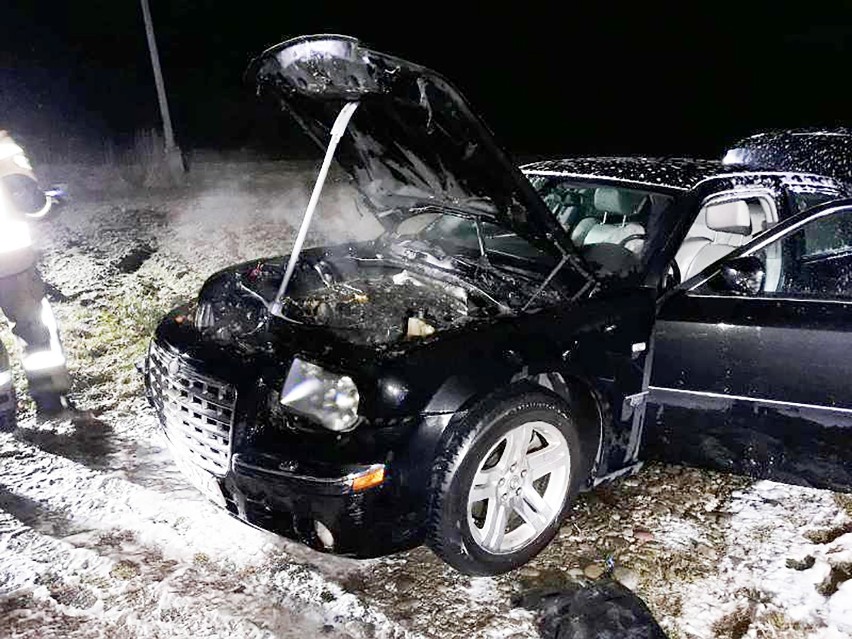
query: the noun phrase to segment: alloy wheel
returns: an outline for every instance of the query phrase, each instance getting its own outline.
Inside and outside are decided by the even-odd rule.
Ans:
[[[559,515],[567,492],[570,475],[570,454],[566,438],[556,426],[542,421],[523,423],[510,430],[479,461],[469,493],[467,510],[469,527],[475,542],[490,553],[503,554],[514,552],[532,542],[550,526]]]

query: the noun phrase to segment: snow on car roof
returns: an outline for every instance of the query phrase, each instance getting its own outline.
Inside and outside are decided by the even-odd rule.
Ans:
[[[546,160],[526,164],[520,168],[527,174],[545,174],[562,175],[582,178],[618,180],[661,187],[665,189],[686,190],[693,188],[701,182],[709,178],[734,174],[745,174],[764,175],[768,172],[737,164],[726,164],[716,160],[685,158],[615,157],[593,157],[591,158],[570,158]],[[813,181],[837,184],[834,180],[813,175]],[[803,176],[806,174],[799,174],[784,172],[785,176]]]
[[[782,136],[786,135],[793,136],[813,136],[836,137],[852,137],[852,128],[840,126],[831,128],[821,127],[803,127],[791,129],[771,129],[750,135],[742,140],[749,140],[763,137]]]

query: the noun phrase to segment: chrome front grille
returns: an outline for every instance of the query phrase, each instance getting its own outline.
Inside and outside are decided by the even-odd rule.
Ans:
[[[237,395],[235,387],[222,381],[199,373],[179,358],[152,342],[148,360],[148,381],[152,399],[159,413],[167,436],[182,457],[217,476],[224,476],[227,471],[230,459],[230,445]]]

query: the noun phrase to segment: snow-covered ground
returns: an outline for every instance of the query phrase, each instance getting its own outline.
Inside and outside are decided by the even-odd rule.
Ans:
[[[534,614],[513,604],[525,591],[611,573],[643,597],[671,637],[852,637],[852,500],[847,496],[677,467],[650,466],[635,477],[580,498],[574,514],[548,549],[530,565],[500,578],[468,578],[451,571],[424,548],[383,559],[359,562],[320,554],[238,522],[202,499],[182,478],[164,450],[154,417],[141,396],[141,384],[133,366],[158,315],[193,292],[208,274],[232,262],[287,251],[310,188],[312,168],[290,163],[214,164],[197,165],[186,188],[157,190],[105,189],[103,181],[66,177],[57,167],[50,181],[68,181],[75,199],[58,219],[39,228],[45,278],[50,282],[73,370],[77,402],[98,412],[97,422],[36,422],[26,401],[18,431],[0,435],[0,637],[517,637],[538,637]],[[351,191],[332,183],[309,241],[315,243],[373,235],[378,229],[351,204]]]

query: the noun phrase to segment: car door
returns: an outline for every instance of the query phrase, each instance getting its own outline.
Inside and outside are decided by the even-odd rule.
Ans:
[[[645,448],[647,453],[669,460],[717,468],[799,484],[845,489],[852,488],[852,252],[852,200],[811,208],[743,247],[682,286],[662,301],[654,331],[649,359],[647,407],[645,413]]]

